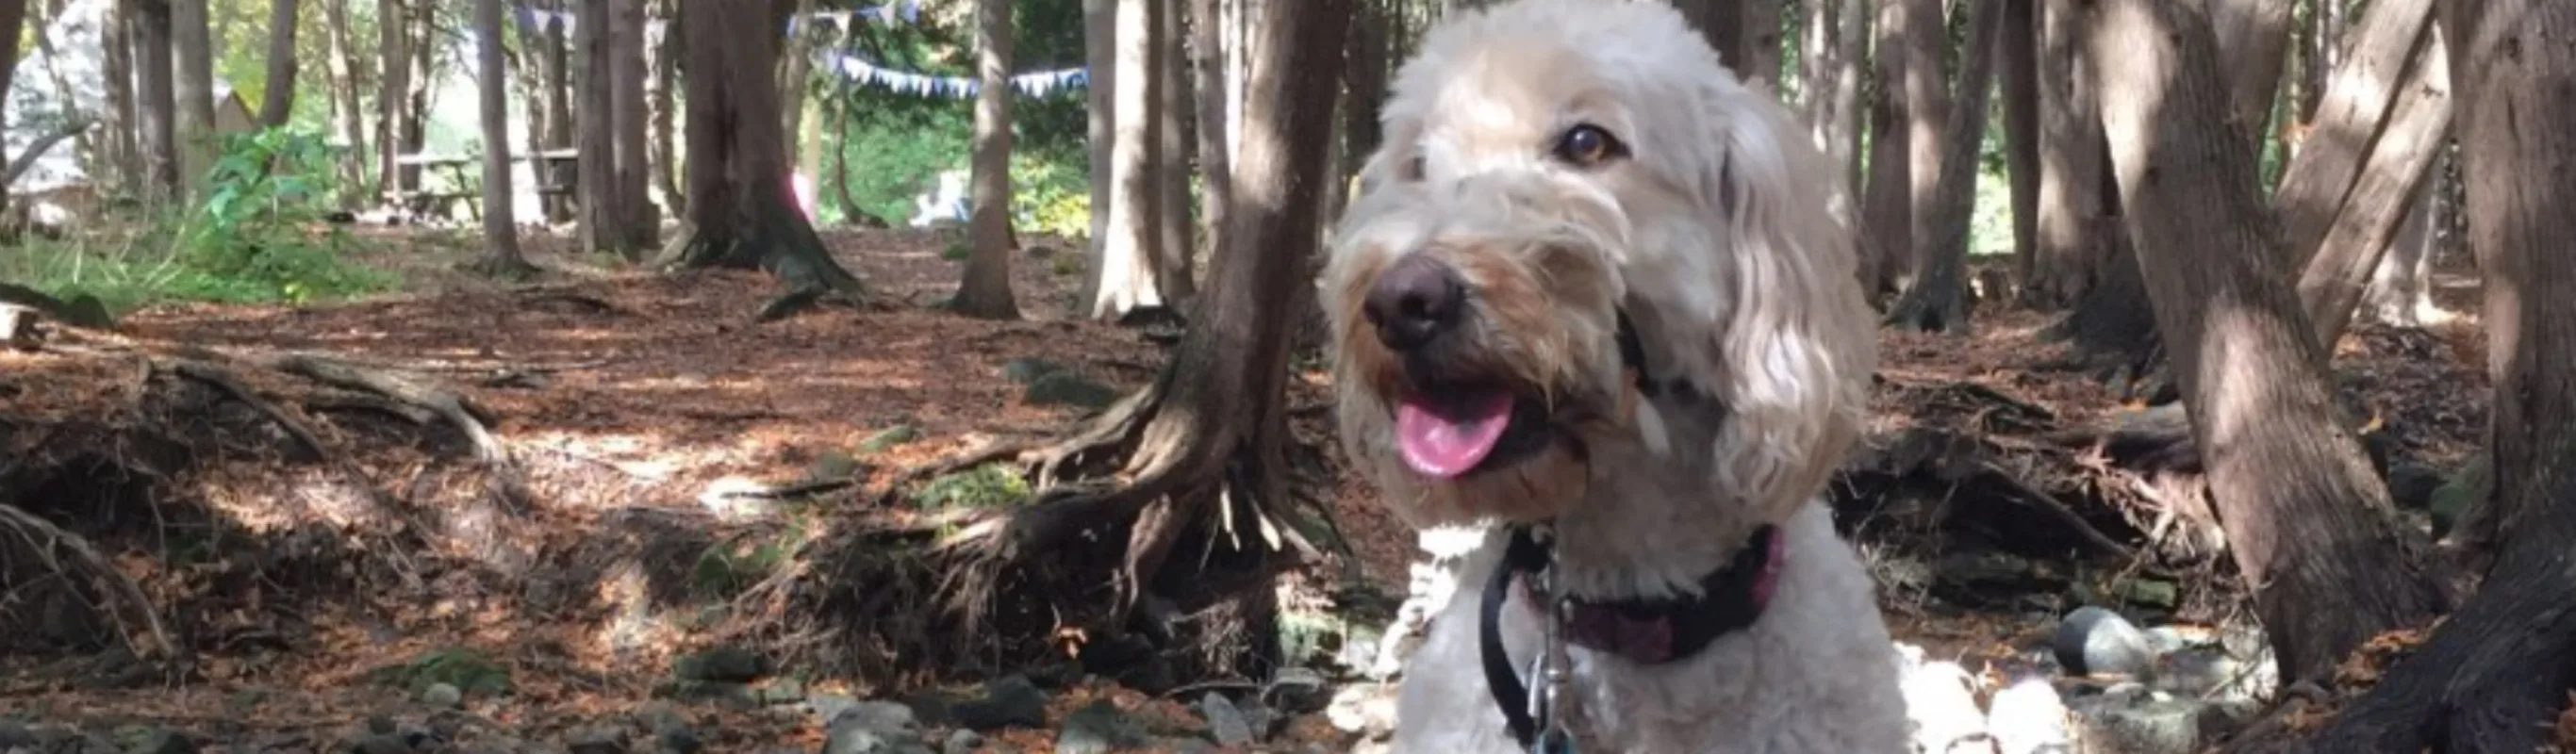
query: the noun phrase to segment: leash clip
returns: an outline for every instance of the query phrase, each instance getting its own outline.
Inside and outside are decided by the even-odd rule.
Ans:
[[[1570,659],[1566,627],[1570,620],[1571,602],[1561,594],[1556,584],[1555,552],[1551,547],[1546,568],[1533,575],[1535,597],[1543,600],[1546,606],[1540,651],[1533,659],[1526,683],[1532,689],[1529,714],[1537,724],[1537,732],[1530,744],[1531,754],[1572,754],[1575,750],[1573,738],[1565,726],[1562,701],[1565,689],[1570,683]]]

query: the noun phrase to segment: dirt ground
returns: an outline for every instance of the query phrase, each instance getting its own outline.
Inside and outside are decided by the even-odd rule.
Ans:
[[[150,672],[115,647],[152,645],[147,619],[100,604],[105,586],[53,591],[91,597],[89,605],[0,593],[0,614],[22,640],[0,642],[0,715],[144,735],[158,725],[261,750],[315,750],[418,725],[507,730],[515,740],[562,742],[611,717],[665,704],[672,663],[711,640],[667,600],[627,594],[661,589],[660,572],[705,567],[701,552],[657,553],[628,535],[645,519],[722,540],[768,530],[733,518],[746,489],[818,479],[847,481],[810,496],[811,521],[928,517],[879,495],[909,472],[999,442],[1049,437],[1081,418],[1082,408],[1031,404],[1005,365],[1037,358],[1123,392],[1153,379],[1166,349],[1147,333],[1068,316],[1071,250],[1040,238],[1014,267],[1025,322],[979,322],[928,309],[956,279],[943,235],[901,231],[831,233],[830,243],[888,304],[868,309],[829,306],[773,323],[750,318],[777,286],[759,273],[636,274],[561,253],[560,238],[529,244],[550,273],[530,286],[499,286],[451,270],[460,240],[408,232],[366,261],[407,273],[407,294],[311,308],[179,305],[134,312],[115,336],[67,337],[40,351],[0,351],[0,477],[11,502],[94,544],[100,558],[130,580],[196,662],[189,675]],[[2471,319],[2414,331],[2361,325],[2338,353],[2353,392],[2384,420],[2401,462],[2452,469],[2475,450],[2484,422],[2483,342]],[[2046,408],[2060,426],[2084,425],[2127,410],[2113,390],[2076,372],[2040,368],[2062,355],[2035,340],[2045,315],[1982,310],[1972,337],[1885,334],[1882,377],[1899,384],[1978,383]],[[267,368],[304,352],[411,376],[460,398],[509,452],[518,480],[473,469],[474,438],[434,414]],[[1890,602],[1900,635],[1948,658],[2025,655],[2048,626],[2048,610],[1972,610]],[[1357,561],[1309,576],[1325,583],[1352,576],[1400,596],[1413,541],[1335,461],[1325,498]],[[812,716],[701,705],[684,707],[712,751],[816,750],[824,733]],[[422,659],[464,649],[507,671],[511,690],[432,711],[417,698]],[[1051,721],[1101,697],[1177,734],[1203,726],[1180,699],[1080,681],[1051,699]],[[1300,439],[1333,458],[1326,373],[1304,372],[1289,396]],[[805,693],[881,697],[916,691],[900,682],[817,678]],[[53,572],[20,557],[1,564],[0,584],[29,584]],[[1882,432],[1913,422],[1917,410],[1889,391],[1879,407]],[[1040,729],[992,739],[1000,750],[1049,750],[1054,739]],[[184,447],[134,446],[142,425],[180,427]],[[2450,311],[2474,311],[2474,292],[2450,285],[2436,297]],[[110,467],[124,480],[110,485],[65,471]],[[324,448],[307,448],[279,415],[296,418]],[[0,537],[52,536],[12,525]],[[882,443],[890,429],[919,439]],[[232,393],[266,396],[267,410]]]

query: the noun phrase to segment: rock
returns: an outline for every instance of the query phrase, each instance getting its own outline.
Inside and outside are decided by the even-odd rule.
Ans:
[[[371,715],[366,719],[365,724],[368,733],[383,735],[395,735],[399,729],[398,723],[390,717],[382,715]]]
[[[761,706],[760,693],[754,686],[747,683],[683,680],[668,685],[661,690],[664,696],[685,701],[703,703],[714,703],[728,709],[747,710]]]
[[[1174,754],[1210,754],[1220,751],[1218,747],[1204,740],[1193,738],[1174,738],[1168,737],[1155,740],[1149,745],[1153,751]]]
[[[1393,734],[1396,718],[1397,687],[1393,684],[1361,683],[1347,686],[1335,692],[1325,711],[1327,721],[1338,730],[1376,740],[1383,740]]]
[[[119,728],[116,737],[121,745],[119,749],[126,754],[194,754],[200,747],[188,734],[157,726],[137,725]]]
[[[1211,736],[1219,745],[1231,747],[1247,746],[1255,740],[1254,729],[1241,710],[1220,694],[1210,691],[1200,701],[1199,710],[1209,725]]]
[[[767,659],[747,648],[729,645],[716,647],[682,657],[675,665],[674,675],[683,681],[734,683],[748,683],[759,679],[771,672]]]
[[[985,745],[985,739],[981,734],[969,729],[958,729],[951,732],[941,748],[942,754],[972,754],[982,749]]]
[[[1151,740],[1142,727],[1105,700],[1088,705],[1068,715],[1059,734],[1055,750],[1056,754],[1107,754],[1115,750],[1146,746]]]
[[[682,710],[667,702],[655,701],[642,706],[633,715],[634,719],[654,734],[655,741],[663,751],[686,754],[703,750],[706,745]]]
[[[959,702],[952,710],[954,722],[960,726],[983,732],[1012,727],[1040,728],[1046,725],[1047,695],[1025,676],[1011,675],[988,684],[983,698]]]
[[[18,747],[37,747],[41,742],[35,731],[17,720],[0,719],[0,751]]]
[[[565,747],[572,754],[624,754],[631,750],[631,740],[625,727],[616,725],[592,725],[575,729],[564,736]]]
[[[1264,689],[1261,699],[1264,703],[1283,712],[1298,714],[1319,711],[1329,702],[1329,680],[1321,673],[1309,668],[1292,666],[1279,670]]]
[[[2113,611],[2095,606],[2084,606],[2067,615],[2052,640],[2052,648],[2057,661],[2070,675],[2151,677],[2158,658],[2150,639],[2127,620]]]
[[[370,733],[361,735],[348,741],[342,750],[354,754],[411,754],[414,749],[399,737],[391,734],[376,734]]]
[[[898,703],[865,700],[842,710],[831,719],[827,727],[825,750],[827,754],[930,754],[931,750],[923,740],[917,723],[910,708]]]
[[[1067,371],[1067,367],[1046,360],[1034,358],[1015,358],[1002,365],[1002,376],[1009,381],[1026,386],[1033,385],[1048,375]]]
[[[1059,372],[1046,375],[1029,385],[1024,395],[1024,401],[1030,405],[1051,406],[1065,406],[1089,409],[1100,409],[1108,407],[1124,396],[1116,389],[1084,378],[1070,372]]]
[[[1972,750],[1989,739],[1984,712],[1979,709],[1975,695],[1973,676],[1953,661],[1921,662],[1921,650],[1903,646],[1901,655],[1909,660],[1900,680],[1900,689],[1905,699],[1916,752],[1953,752],[1964,746]]]
[[[2079,748],[2086,751],[2121,752],[2125,754],[2189,754],[2200,751],[2241,728],[2252,706],[2199,701],[2157,694],[2144,697],[2103,696],[2072,701]]]
[[[1990,701],[1985,726],[1995,744],[1998,754],[2072,754],[2071,743],[2066,727],[2067,710],[2054,688],[2042,678],[2032,677],[2015,682],[1996,692]]]
[[[420,693],[420,702],[436,709],[454,709],[462,703],[462,690],[453,685],[445,683],[432,683]]]
[[[2393,503],[2402,510],[2423,510],[2429,507],[2436,491],[2448,481],[2439,470],[2419,464],[2398,464],[2391,468],[2387,482]]]

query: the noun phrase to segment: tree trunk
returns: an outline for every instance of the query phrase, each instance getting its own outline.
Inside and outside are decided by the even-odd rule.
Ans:
[[[1689,23],[1700,32],[1717,53],[1722,64],[1746,80],[1751,80],[1752,63],[1747,45],[1744,0],[1677,0],[1673,3]]]
[[[486,252],[479,265],[489,273],[515,276],[534,271],[521,252],[517,236],[511,176],[512,162],[508,136],[508,76],[504,44],[502,0],[475,0],[475,23],[478,41],[478,93],[483,146],[482,215]]]
[[[1912,214],[1908,242],[1898,257],[1908,289],[1919,284],[1931,266],[1930,247],[1933,241],[1924,232],[1940,201],[1941,161],[1950,144],[1943,137],[1952,110],[1945,57],[1950,46],[1943,0],[1889,0],[1893,3],[1911,6],[1899,31],[1907,60],[1904,76],[1900,84],[1905,92],[1907,140]]]
[[[573,43],[579,64],[579,99],[575,114],[578,136],[577,178],[581,247],[589,253],[612,253],[630,257],[639,250],[630,248],[622,217],[625,208],[621,194],[613,79],[613,37],[618,26],[611,17],[613,0],[576,0],[578,9],[573,28]]]
[[[378,146],[378,188],[388,198],[398,195],[405,187],[398,159],[404,152],[403,124],[408,121],[408,94],[411,67],[408,49],[409,37],[403,0],[379,0],[376,17],[379,34],[379,62],[376,92],[378,103],[378,121],[376,135]]]
[[[2370,138],[2379,131],[2400,88],[2395,86],[2428,37],[2433,0],[2373,0],[2356,29],[2346,60],[2332,73],[2318,113],[2295,157],[2287,164],[2269,205],[2279,221],[2283,248],[2304,254],[2323,239],[2368,153]]]
[[[1203,179],[1200,225],[1204,246],[1212,252],[1225,247],[1222,236],[1227,208],[1232,205],[1232,174],[1226,142],[1228,127],[1225,110],[1229,90],[1223,40],[1226,0],[1189,0],[1191,43],[1194,52],[1195,106],[1197,125],[1195,131],[1198,166]]]
[[[651,155],[646,163],[662,201],[665,216],[676,217],[686,214],[685,196],[678,184],[680,160],[675,144],[676,94],[680,85],[677,74],[678,43],[676,22],[665,22],[662,39],[652,41],[649,21],[646,28],[653,72],[650,92],[652,127]],[[661,4],[661,15],[667,19],[676,16],[675,0]],[[834,150],[837,156],[841,151],[836,139]]]
[[[2448,56],[2438,31],[2420,53],[2381,134],[2376,138],[2367,162],[2321,245],[2311,250],[2291,249],[2288,258],[2305,263],[2297,283],[2319,341],[2331,354],[2397,231],[2442,146],[2452,115]]]
[[[326,64],[332,93],[334,128],[345,143],[346,154],[338,161],[343,182],[342,203],[344,209],[354,209],[364,180],[367,151],[359,68],[354,64],[355,44],[349,17],[348,0],[324,0],[329,52]]]
[[[1078,298],[1087,305],[1100,299],[1111,231],[1109,221],[1116,187],[1117,97],[1116,89],[1119,54],[1118,7],[1129,0],[1083,0],[1084,44],[1088,82],[1086,107],[1089,193],[1089,236],[1085,250],[1084,275]]]
[[[2576,82],[2576,6],[2542,0],[2453,0],[2442,25],[2465,56],[2455,57],[2464,106],[2457,118],[2470,238],[2485,273],[2485,321],[2489,329],[2488,365],[2493,381],[2491,531],[2502,534],[2500,556],[2480,591],[2408,658],[2393,666],[2373,690],[2351,705],[2313,743],[2313,751],[2536,751],[2553,743],[2552,728],[2576,682],[2576,573],[2566,568],[2566,543],[2576,540],[2576,467],[2565,463],[2576,443],[2576,315],[2576,260],[2564,252],[2567,239],[2576,236],[2576,215],[2565,210],[2576,198],[2576,130],[2544,124],[2576,123],[2576,103],[2564,95]]]
[[[2374,272],[2365,295],[2363,312],[2378,322],[2400,327],[2418,327],[2424,324],[2422,314],[2433,307],[2429,297],[2429,271],[2436,247],[2433,218],[2440,166],[2438,160],[2418,185],[2389,248]]]
[[[111,4],[101,31],[101,42],[105,49],[101,63],[107,100],[104,174],[112,187],[142,198],[149,195],[140,136],[137,96],[138,67],[134,54],[136,2],[125,0]]]
[[[174,127],[181,159],[180,194],[187,195],[211,167],[216,152],[215,105],[208,0],[169,0],[173,59]]]
[[[680,266],[762,268],[780,277],[801,293],[822,290],[864,296],[862,283],[834,260],[790,195],[790,176],[774,68],[780,42],[772,13],[743,13],[739,7],[721,3],[680,2],[681,43],[686,71],[688,214],[693,233],[676,260]]]
[[[1782,42],[1782,32],[1785,0],[1717,0],[1741,3],[1742,43],[1744,66],[1739,75],[1748,82],[1762,82],[1774,98],[1783,97],[1783,62],[1785,51]]]
[[[1191,140],[1187,130],[1191,107],[1183,25],[1187,0],[1153,0],[1156,12],[1153,54],[1155,139],[1154,154],[1158,209],[1156,220],[1161,275],[1168,300],[1185,301],[1195,294],[1197,270],[1191,192]]]
[[[2039,80],[2039,179],[2035,213],[2037,244],[2031,270],[2021,281],[2026,296],[2034,305],[2061,306],[2078,301],[2112,265],[2116,219],[2111,217],[2102,188],[2107,181],[2104,146],[2089,60],[2083,54],[2082,19],[2076,0],[2041,0]]]
[[[1386,98],[1393,65],[1395,10],[1388,0],[1358,0],[1348,33],[1350,42],[1344,69],[1346,84],[1344,99],[1337,112],[1341,120],[1342,135],[1341,159],[1336,162],[1333,180],[1344,181],[1357,174],[1365,157],[1375,150],[1382,139],[1379,112]]]
[[[436,33],[435,20],[438,7],[433,0],[410,0],[405,25],[407,37],[408,67],[406,102],[400,127],[402,152],[409,154],[424,154],[427,150],[427,128],[431,93],[437,77],[436,41],[441,37]],[[399,170],[401,185],[408,190],[424,189],[422,168],[413,165]]]
[[[2209,19],[2218,36],[2220,63],[2228,74],[2230,98],[2229,123],[2259,151],[2283,76],[2294,0],[2205,0]]]
[[[2003,0],[1978,0],[1968,13],[1972,31],[1969,45],[1961,57],[1960,87],[1943,132],[1946,137],[1929,205],[1918,205],[1915,236],[1918,251],[1915,281],[1890,313],[1890,324],[1906,329],[1964,334],[1969,328],[1969,310],[1966,304],[1966,261],[1970,249],[1979,152],[1984,140],[1997,46],[2006,18]]]
[[[2317,114],[2330,78],[2342,65],[2348,13],[2344,3],[2336,0],[2310,0],[2310,7],[2299,111],[2301,124],[2312,123]]]
[[[1152,71],[1156,0],[1116,0],[1115,128],[1111,146],[1112,188],[1107,214],[1107,234],[1098,271],[1100,282],[1087,307],[1091,318],[1121,318],[1135,311],[1165,307],[1159,260],[1165,259],[1157,232],[1159,188],[1153,169],[1158,78]]]
[[[783,133],[793,135],[801,133],[802,119],[811,71],[811,41],[814,37],[811,20],[815,0],[771,0],[789,14],[781,55],[778,61],[777,87],[781,101]],[[791,164],[796,164],[801,155],[795,153],[791,142]]]
[[[1835,62],[1834,114],[1829,121],[1827,152],[1842,166],[1849,191],[1846,214],[1851,221],[1858,223],[1865,180],[1861,156],[1865,134],[1862,99],[1866,81],[1871,29],[1872,0],[1841,0],[1837,6],[1837,51]]]
[[[2038,6],[2041,0],[2007,0],[1999,49],[2003,113],[2013,237],[2014,284],[2027,285],[2036,269],[2038,249],[2038,206],[2042,168],[2041,161],[2039,39],[2040,30]],[[2003,291],[1989,294],[2003,297]]]
[[[27,15],[27,0],[0,0],[0,34],[6,34],[0,40],[0,63],[0,101],[4,101],[11,89],[14,79],[14,72],[21,58],[19,43],[24,35]],[[5,196],[0,196],[0,201],[5,201]]]
[[[975,27],[979,81],[972,148],[972,213],[969,229],[971,247],[951,309],[967,316],[990,319],[1019,319],[1011,288],[1011,209],[1013,188],[1009,170],[1013,146],[1011,70],[1014,62],[1011,0],[978,0],[975,4],[977,19]]]
[[[298,68],[296,37],[299,3],[295,0],[272,0],[267,57],[266,79],[259,117],[262,127],[283,128],[290,120]]]
[[[1861,235],[1860,277],[1863,290],[1870,300],[1878,301],[1909,268],[1912,251],[1913,200],[1908,90],[1904,86],[1911,63],[1905,41],[1915,0],[1877,0],[1879,12],[1875,27],[1874,66],[1867,187],[1863,203],[1865,233]]]
[[[646,67],[645,46],[647,0],[610,0],[609,64],[606,77],[610,90],[610,120],[615,158],[611,171],[615,185],[616,217],[619,244],[636,257],[659,247],[658,216],[649,196],[652,186],[648,137],[650,115],[645,90]]]
[[[542,70],[543,106],[546,112],[547,132],[544,143],[549,151],[575,149],[578,126],[571,103],[570,45],[564,25],[560,20],[551,20],[545,24],[544,42],[539,56],[545,61]],[[548,220],[556,224],[575,220],[581,194],[577,191],[582,174],[577,161],[570,165],[552,162],[544,163],[549,175],[548,182],[558,186],[572,185],[576,191],[555,197],[547,203]],[[551,7],[561,10],[561,3],[549,3]]]
[[[2284,682],[2331,679],[2335,665],[2366,640],[2390,629],[2419,625],[2447,606],[2438,584],[2411,569],[2388,497],[2355,436],[2338,417],[2321,345],[2314,340],[2290,283],[2277,274],[2255,175],[2251,141],[2228,138],[2228,90],[2208,20],[2186,6],[2155,0],[2096,0],[2088,47],[2093,59],[2123,63],[2099,66],[2100,106],[2128,221],[2163,339],[2167,343],[2231,552],[2270,635]]]
[[[130,42],[136,69],[136,122],[144,176],[143,195],[147,202],[174,202],[184,199],[183,170],[177,132],[174,58],[172,40],[172,10],[168,0],[133,0]]]
[[[1351,0],[1266,2],[1247,36],[1260,37],[1243,103],[1247,120],[1238,161],[1237,201],[1223,237],[1230,246],[1214,255],[1209,287],[1162,378],[1053,451],[1038,473],[1052,483],[1058,460],[1103,455],[1086,452],[1114,446],[1125,459],[1119,466],[1087,465],[1122,482],[1106,493],[1073,493],[1016,514],[989,542],[1001,551],[1028,554],[1054,551],[1111,522],[1132,520],[1119,586],[1122,617],[1149,586],[1189,585],[1160,575],[1184,532],[1200,531],[1211,554],[1233,542],[1260,542],[1240,520],[1302,543],[1294,529],[1276,524],[1287,503],[1285,393],[1291,330],[1313,280],[1313,244],[1322,224],[1320,205],[1329,165],[1332,105],[1342,69],[1341,44]],[[1248,554],[1257,573],[1275,572],[1275,555],[1255,545]],[[1267,578],[1238,586],[1254,593],[1268,590]]]

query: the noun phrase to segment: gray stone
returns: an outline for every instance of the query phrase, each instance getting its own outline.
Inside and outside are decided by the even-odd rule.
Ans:
[[[582,727],[565,734],[565,748],[573,754],[624,754],[631,750],[631,740],[624,726],[602,724]]]
[[[2151,640],[2131,623],[2114,612],[2095,606],[2085,606],[2072,612],[2064,619],[2052,640],[2052,648],[2059,665],[2072,675],[2146,677],[2153,675],[2157,656]]]
[[[451,709],[461,704],[463,695],[461,690],[452,684],[442,683],[432,683],[421,692],[420,699],[424,704],[436,709]]]
[[[1033,385],[1046,376],[1067,371],[1066,367],[1043,359],[1023,357],[1010,360],[1002,366],[1002,376],[1013,383],[1024,385]]]
[[[1290,713],[1306,713],[1319,711],[1330,702],[1329,680],[1321,673],[1309,668],[1292,666],[1279,670],[1263,690],[1262,701],[1269,706]]]
[[[342,751],[358,754],[409,754],[414,750],[408,744],[396,735],[370,733],[361,735],[346,742]]]
[[[943,744],[941,754],[972,754],[982,749],[985,745],[985,739],[980,733],[967,729],[958,729],[951,732]]]
[[[0,751],[15,747],[34,747],[42,743],[35,731],[22,722],[16,720],[0,719]]]
[[[1168,752],[1172,754],[1209,754],[1220,751],[1218,746],[1202,739],[1168,737],[1155,740],[1151,744],[1151,749],[1157,752]]]
[[[2198,752],[2240,729],[2253,707],[2157,695],[2139,700],[2107,696],[2078,700],[2070,704],[2075,714],[2079,748],[2086,751],[2121,752],[2125,754],[2188,754]]]
[[[827,754],[931,754],[931,750],[923,740],[912,711],[902,704],[878,701],[863,701],[841,710],[828,723],[825,750]]]
[[[1024,401],[1032,405],[1051,406],[1066,406],[1090,409],[1106,408],[1124,396],[1117,389],[1092,381],[1070,372],[1057,372],[1045,375],[1029,385],[1024,394]]]
[[[771,672],[767,659],[752,650],[736,646],[720,646],[682,657],[675,665],[675,676],[682,681],[733,683],[747,683],[757,680]]]
[[[1225,697],[1215,692],[1209,692],[1200,701],[1199,710],[1209,725],[1212,738],[1220,745],[1231,747],[1247,746],[1255,740],[1254,729],[1241,710]]]
[[[1120,749],[1143,747],[1152,739],[1140,725],[1104,701],[1091,704],[1068,715],[1057,739],[1056,754],[1105,754]]]
[[[1047,695],[1025,676],[1014,675],[989,683],[982,698],[960,702],[953,707],[952,714],[955,723],[966,728],[986,732],[1009,727],[1043,728],[1047,723],[1046,717]]]
[[[157,726],[129,726],[119,729],[117,737],[122,744],[121,749],[127,754],[193,754],[199,750],[198,744],[186,733]]]

